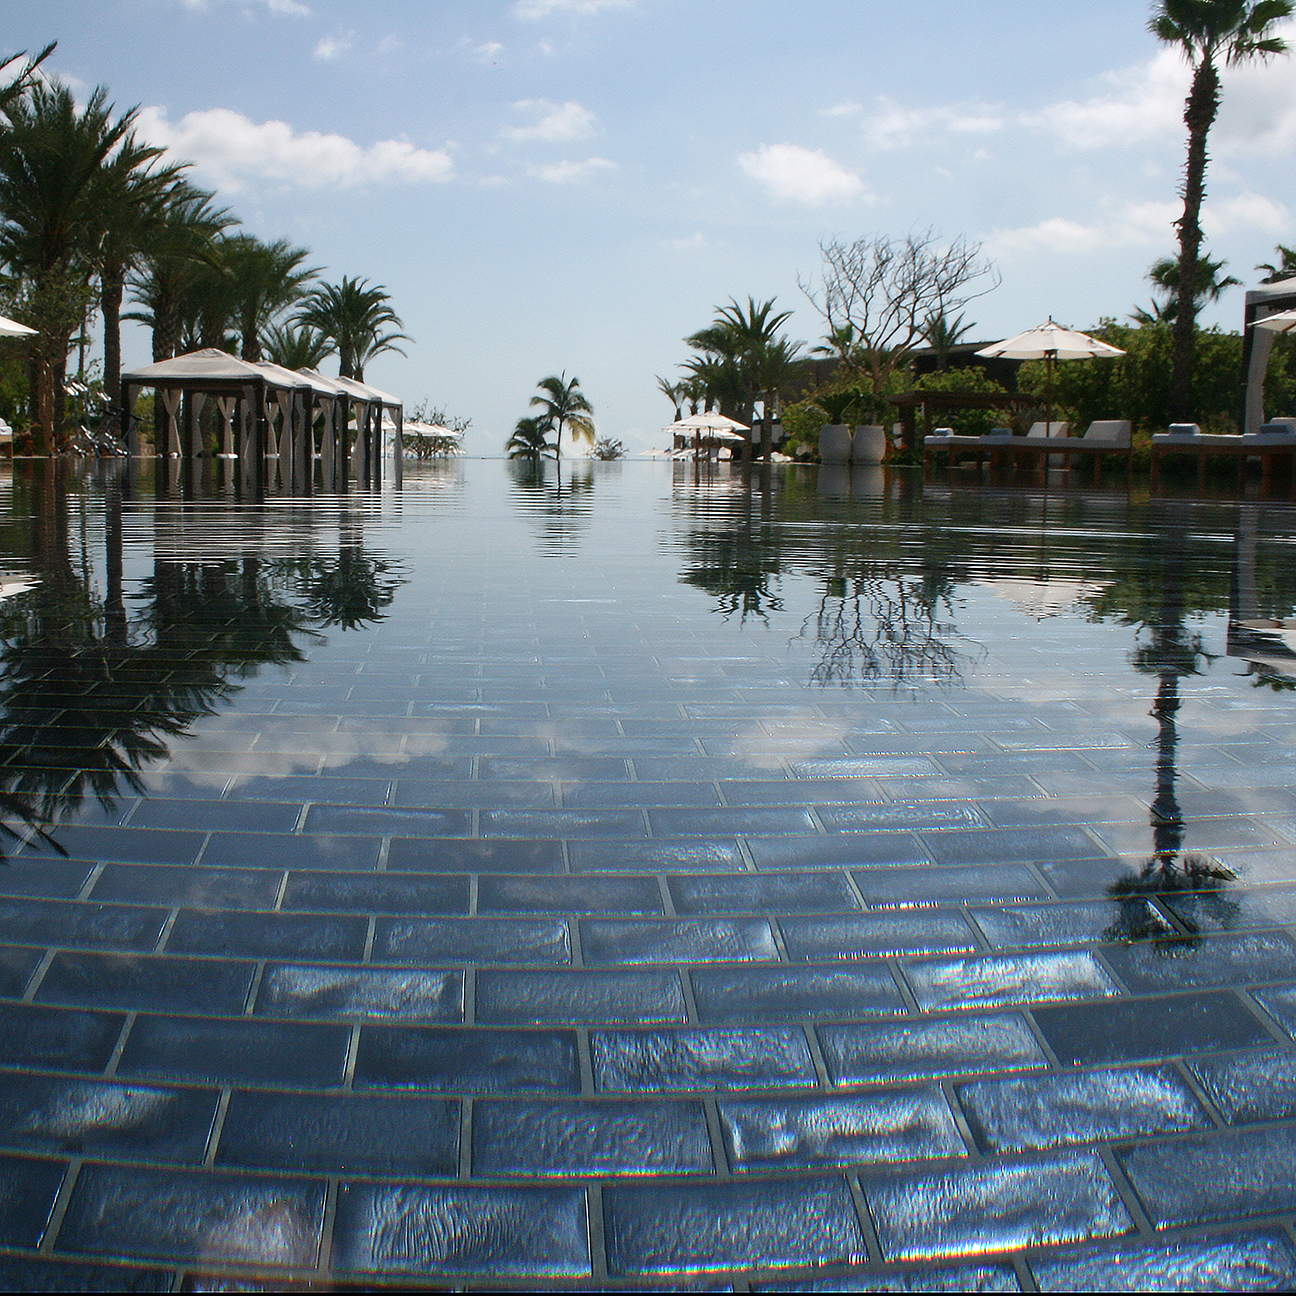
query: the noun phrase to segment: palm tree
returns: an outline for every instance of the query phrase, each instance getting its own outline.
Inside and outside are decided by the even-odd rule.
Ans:
[[[389,295],[383,285],[370,285],[366,279],[344,277],[340,284],[321,283],[312,289],[294,318],[295,323],[317,329],[333,343],[339,356],[340,376],[363,382],[364,366],[377,355],[387,351],[404,354],[395,342],[411,339],[401,331],[403,324],[389,304]]]
[[[196,199],[207,201],[211,197],[192,188],[180,175],[188,163],[156,169],[129,166],[130,151],[124,148],[114,157],[106,169],[100,208],[101,228],[97,260],[100,308],[103,322],[103,385],[110,395],[117,391],[120,381],[122,304],[129,270],[143,261],[149,250],[162,240],[175,212]]]
[[[306,249],[293,247],[283,238],[267,244],[250,235],[236,235],[223,241],[222,260],[234,283],[241,358],[255,362],[262,358],[261,338],[264,332],[281,312],[301,301],[306,293],[306,286],[319,272],[303,265],[309,254]]]
[[[555,435],[554,449],[556,457],[561,458],[561,438],[564,425],[568,428],[573,440],[584,440],[593,444],[595,437],[595,427],[592,419],[593,409],[580,389],[578,377],[567,380],[564,371],[561,375],[547,377],[538,384],[539,392],[530,402],[531,407],[541,407],[541,418],[551,427]]]
[[[148,325],[152,335],[152,357],[155,362],[172,358],[180,350],[188,302],[199,282],[210,276],[216,261],[218,236],[237,222],[227,210],[211,207],[212,196],[195,189],[188,193],[175,193],[168,209],[168,218],[142,261],[127,276],[132,301],[143,309],[125,314],[123,318]]]
[[[1254,269],[1267,271],[1266,276],[1261,282],[1266,284],[1276,282],[1296,276],[1296,249],[1291,248],[1284,245],[1278,245],[1275,250],[1278,256],[1278,264],[1264,263],[1258,264]]]
[[[552,426],[545,416],[520,417],[505,448],[511,459],[536,458],[555,452],[556,446],[547,439]]]
[[[22,99],[33,84],[39,67],[56,47],[56,42],[51,42],[36,56],[28,58],[26,50],[0,59],[0,76],[9,73],[21,60],[22,66],[12,73],[9,80],[0,86],[0,115],[9,116],[12,108]]]
[[[1159,323],[1172,323],[1176,317],[1178,306],[1179,265],[1175,259],[1167,257],[1154,262],[1146,277],[1163,296],[1161,301],[1154,300],[1150,311],[1137,307],[1130,317],[1141,326]],[[1202,256],[1198,263],[1198,284],[1195,309],[1217,301],[1224,291],[1233,286],[1240,286],[1241,281],[1231,276],[1219,276],[1227,262]]]
[[[706,386],[707,394],[717,401],[723,413],[737,413],[744,423],[752,424],[756,399],[762,399],[765,407],[763,441],[768,441],[769,416],[778,388],[785,382],[802,346],[779,337],[778,330],[791,316],[791,311],[774,313],[775,298],[758,304],[750,296],[745,309],[732,298],[728,306],[717,308],[713,324],[686,339],[687,344],[703,354],[687,362],[685,367]],[[750,439],[743,453],[750,454]]]
[[[316,369],[330,356],[336,354],[336,345],[318,330],[303,326],[295,328],[275,324],[266,329],[264,344],[265,357],[273,363],[292,370]]]
[[[83,109],[66,85],[38,81],[8,108],[9,128],[0,134],[0,258],[19,281],[21,307],[38,334],[29,341],[33,427],[47,450],[62,447],[64,416],[63,385],[71,339],[84,326],[102,227],[98,210],[106,176],[116,154],[123,153],[126,172],[147,167],[162,150],[137,144],[133,137],[136,109],[115,117],[104,87],[95,88]]]
[[[1218,61],[1231,66],[1257,58],[1262,59],[1287,51],[1286,41],[1273,33],[1274,25],[1293,14],[1293,0],[1160,0],[1148,24],[1152,33],[1165,43],[1179,47],[1194,71],[1184,113],[1188,139],[1183,190],[1183,214],[1176,223],[1179,243],[1177,296],[1173,326],[1174,345],[1170,421],[1188,421],[1192,415],[1192,372],[1198,295],[1202,271],[1200,248],[1203,236],[1199,220],[1205,190],[1204,179],[1207,161],[1207,138],[1218,112],[1220,96]]]
[[[671,403],[674,408],[676,422],[682,417],[682,405],[687,396],[686,383],[678,382],[673,384],[661,376],[657,376],[656,381],[658,389]]]
[[[936,354],[938,371],[948,370],[948,359],[950,351],[976,326],[972,323],[964,324],[965,317],[961,314],[952,322],[944,312],[934,312],[928,316],[921,335]]]

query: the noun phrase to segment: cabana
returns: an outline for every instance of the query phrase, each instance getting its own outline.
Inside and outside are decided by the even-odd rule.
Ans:
[[[382,417],[384,409],[391,413],[393,424],[394,480],[397,487],[403,483],[403,406],[398,398],[364,383],[348,378],[329,379],[348,394],[358,407],[356,413],[356,442],[357,466],[362,484],[368,484],[370,479],[379,480],[381,476],[382,444]]]
[[[201,454],[198,415],[210,397],[221,417],[220,454],[239,461],[241,486],[252,491],[266,487],[276,470],[281,483],[296,494],[310,494],[314,483],[314,464],[318,452],[325,489],[344,490],[349,476],[350,408],[355,405],[359,430],[357,474],[363,486],[381,481],[381,444],[365,430],[379,419],[384,407],[392,409],[399,429],[402,406],[397,398],[350,380],[328,378],[312,371],[291,371],[270,363],[245,361],[216,349],[204,349],[128,372],[122,377],[122,407],[129,415],[140,389],[152,387],[158,394],[155,447],[159,459],[174,457],[189,464]],[[139,457],[138,433],[128,417],[128,448],[132,459]],[[396,484],[402,482],[399,432],[396,443]]]

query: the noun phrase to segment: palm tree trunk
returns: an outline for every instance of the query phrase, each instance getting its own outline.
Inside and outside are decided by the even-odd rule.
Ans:
[[[1183,193],[1185,210],[1177,223],[1179,242],[1178,279],[1175,320],[1173,326],[1173,364],[1170,401],[1170,417],[1173,422],[1190,422],[1193,414],[1193,390],[1192,381],[1199,273],[1199,260],[1202,235],[1199,220],[1205,190],[1204,179],[1207,162],[1207,137],[1219,108],[1219,76],[1212,59],[1204,54],[1195,69],[1190,93],[1185,105],[1184,118],[1189,134]]]
[[[120,387],[121,361],[121,329],[120,322],[121,308],[124,291],[124,275],[119,269],[105,270],[101,280],[101,307],[103,318],[103,348],[104,354],[103,385],[111,400]]]

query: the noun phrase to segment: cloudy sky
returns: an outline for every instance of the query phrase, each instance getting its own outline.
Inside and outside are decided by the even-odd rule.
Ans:
[[[999,338],[1053,317],[1080,328],[1148,301],[1147,265],[1173,251],[1187,70],[1148,34],[1141,4],[925,0],[905,7],[830,0],[808,5],[769,0],[367,0],[7,0],[5,50],[60,42],[49,66],[81,92],[105,83],[120,108],[139,105],[142,132],[186,159],[255,234],[304,244],[331,279],[356,274],[387,286],[414,342],[407,357],[382,357],[366,376],[414,404],[425,397],[473,420],[469,451],[495,454],[541,377],[563,369],[580,377],[604,433],[637,450],[658,442],[671,411],[654,386],[689,354],[680,339],[709,322],[714,305],[749,295],[795,309],[792,336],[816,342],[822,329],[796,284],[818,268],[820,239],[929,228],[982,242],[1003,276],[1000,288],[968,309],[978,338]],[[1205,223],[1210,250],[1249,285],[1278,242],[1296,245],[1296,56],[1225,75],[1223,109],[1213,137]],[[1243,296],[1233,289],[1211,320],[1239,327]],[[147,359],[146,338],[127,338],[127,361]]]

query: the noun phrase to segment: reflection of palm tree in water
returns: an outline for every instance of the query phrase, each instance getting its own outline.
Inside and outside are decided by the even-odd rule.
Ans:
[[[592,465],[571,468],[564,485],[561,466],[536,458],[510,460],[508,465],[514,484],[514,493],[522,511],[538,521],[541,552],[553,554],[568,551],[579,532],[589,524],[594,483]]]
[[[143,768],[169,754],[168,743],[237,692],[237,680],[254,675],[262,665],[303,661],[300,638],[313,635],[312,622],[347,626],[379,617],[400,581],[345,540],[336,567],[354,578],[358,593],[340,579],[312,592],[309,580],[253,553],[208,562],[156,558],[152,577],[143,584],[146,608],[132,623],[123,596],[121,493],[110,485],[106,500],[106,589],[100,601],[72,566],[67,529],[68,503],[62,474],[53,466],[37,478],[29,549],[36,577],[32,588],[0,604],[0,812],[16,826],[0,827],[10,842],[19,838],[23,826],[45,839],[50,826],[73,817],[90,794],[109,812],[123,793],[141,794]],[[293,606],[282,594],[305,587],[307,607]]]
[[[1150,713],[1158,723],[1155,793],[1150,816],[1154,849],[1137,874],[1117,880],[1108,890],[1118,907],[1118,917],[1105,934],[1108,939],[1133,940],[1166,935],[1166,926],[1149,898],[1155,894],[1217,890],[1235,877],[1229,869],[1207,856],[1182,853],[1186,823],[1177,796],[1178,715],[1181,707],[1180,680],[1201,673],[1211,660],[1199,632],[1186,627],[1183,588],[1184,546],[1165,536],[1161,545],[1161,596],[1159,616],[1151,625],[1151,641],[1135,648],[1132,658],[1136,671],[1159,678],[1156,697]],[[1175,936],[1157,942],[1159,949],[1174,950],[1195,943],[1192,937]]]

